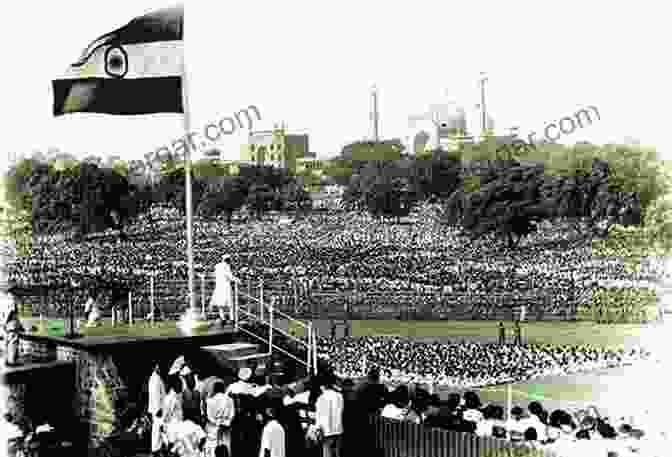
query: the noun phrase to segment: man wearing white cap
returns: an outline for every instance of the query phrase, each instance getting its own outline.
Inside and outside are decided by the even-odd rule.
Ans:
[[[161,419],[157,415],[161,409],[164,398],[166,396],[165,385],[160,375],[160,368],[158,364],[155,367],[149,380],[148,393],[148,412],[152,418],[151,450],[153,454],[159,451],[161,446],[161,439],[159,429],[161,423]]]
[[[231,384],[228,388],[226,392],[228,394],[252,394],[255,388],[255,386],[249,382],[252,375],[252,371],[249,367],[244,367],[239,369],[238,376],[238,381]]]
[[[212,296],[211,301],[210,308],[217,307],[219,312],[219,316],[222,322],[226,322],[227,318],[225,310],[229,309],[229,318],[232,322],[234,320],[233,309],[233,299],[231,282],[235,280],[228,262],[230,255],[224,255],[221,262],[215,267],[216,281],[215,291]]]

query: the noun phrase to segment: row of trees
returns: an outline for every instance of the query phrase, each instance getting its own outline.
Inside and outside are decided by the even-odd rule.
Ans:
[[[304,169],[291,176],[285,170],[208,160],[194,161],[192,187],[194,209],[199,216],[212,217],[224,213],[230,217],[235,210],[247,205],[259,215],[267,210],[307,210],[311,203],[306,189],[317,190],[326,183],[345,185],[344,202],[350,206],[365,209],[381,218],[406,216],[418,202],[429,200],[444,204],[445,222],[461,226],[472,237],[495,235],[507,240],[509,247],[514,247],[543,220],[561,218],[576,221],[576,228],[589,227],[591,235],[613,234],[595,247],[606,254],[626,256],[628,250],[637,257],[648,249],[668,249],[672,226],[669,196],[672,172],[656,156],[655,151],[637,146],[580,144],[570,147],[548,144],[535,147],[502,145],[492,141],[463,145],[451,152],[435,151],[416,156],[405,155],[401,143],[389,142],[358,142],[347,145],[339,156],[321,163],[319,169]],[[16,207],[13,228],[29,226],[37,234],[71,230],[83,234],[111,227],[122,227],[125,222],[146,211],[152,203],[169,203],[184,211],[185,174],[183,162],[168,160],[162,163],[159,176],[137,176],[129,164],[118,160],[107,164],[91,156],[82,163],[63,155],[56,160],[34,157],[22,160],[13,166],[8,175],[8,199]]]
[[[430,199],[444,203],[445,223],[461,226],[464,232],[474,238],[491,235],[505,239],[509,248],[515,247],[523,237],[534,232],[540,221],[562,219],[573,222],[575,229],[596,240],[593,247],[601,255],[612,255],[635,259],[670,251],[672,236],[672,174],[669,164],[658,159],[655,150],[633,145],[594,145],[585,143],[572,146],[545,144],[533,148],[522,142],[512,144],[497,144],[493,139],[477,144],[465,144],[450,152],[434,151],[423,156],[409,157],[399,153],[389,144],[358,143],[348,146],[352,157],[371,156],[369,161],[352,161],[352,172],[345,195],[347,203],[366,208],[374,214],[392,216],[406,215],[420,200]],[[371,153],[377,147],[383,150]]]
[[[134,182],[123,168],[106,166],[95,161],[58,160],[46,161],[36,158],[28,158],[16,163],[4,177],[3,188],[12,223],[3,223],[4,231],[12,231],[12,240],[29,226],[30,232],[39,235],[69,232],[80,235],[112,228],[121,229],[126,223],[147,210],[153,203],[165,203],[185,211],[185,171],[183,163],[172,162],[164,164],[160,177],[144,182]],[[246,204],[260,215],[265,210],[307,209],[311,199],[294,177],[288,176],[284,171],[269,167],[241,166],[238,173],[232,176],[225,172],[216,162],[204,162],[194,165],[194,176],[192,180],[192,201],[195,212],[205,217],[213,217],[223,212],[229,215]]]

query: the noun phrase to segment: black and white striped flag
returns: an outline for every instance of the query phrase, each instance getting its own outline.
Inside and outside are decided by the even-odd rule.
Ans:
[[[135,115],[159,113],[183,113],[182,86],[183,64],[183,7],[179,5],[151,13],[134,19],[125,26],[106,34],[95,40],[87,47],[78,61],[70,65],[63,76],[53,81],[54,101],[53,111],[55,116],[71,113],[82,112],[124,115]]]

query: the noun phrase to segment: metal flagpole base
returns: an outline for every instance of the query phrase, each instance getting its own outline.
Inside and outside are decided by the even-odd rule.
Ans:
[[[187,333],[207,328],[209,324],[205,315],[202,314],[199,310],[190,308],[186,310],[184,314],[180,318],[177,324],[178,328],[184,332]]]

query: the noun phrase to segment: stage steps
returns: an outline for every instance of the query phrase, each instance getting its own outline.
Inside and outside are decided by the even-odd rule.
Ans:
[[[243,342],[235,342],[237,343],[224,344],[202,347],[203,350],[214,356],[218,363],[234,371],[244,367],[250,367],[253,371],[259,366],[267,366],[269,359],[269,353],[260,353],[260,348],[258,344]]]

